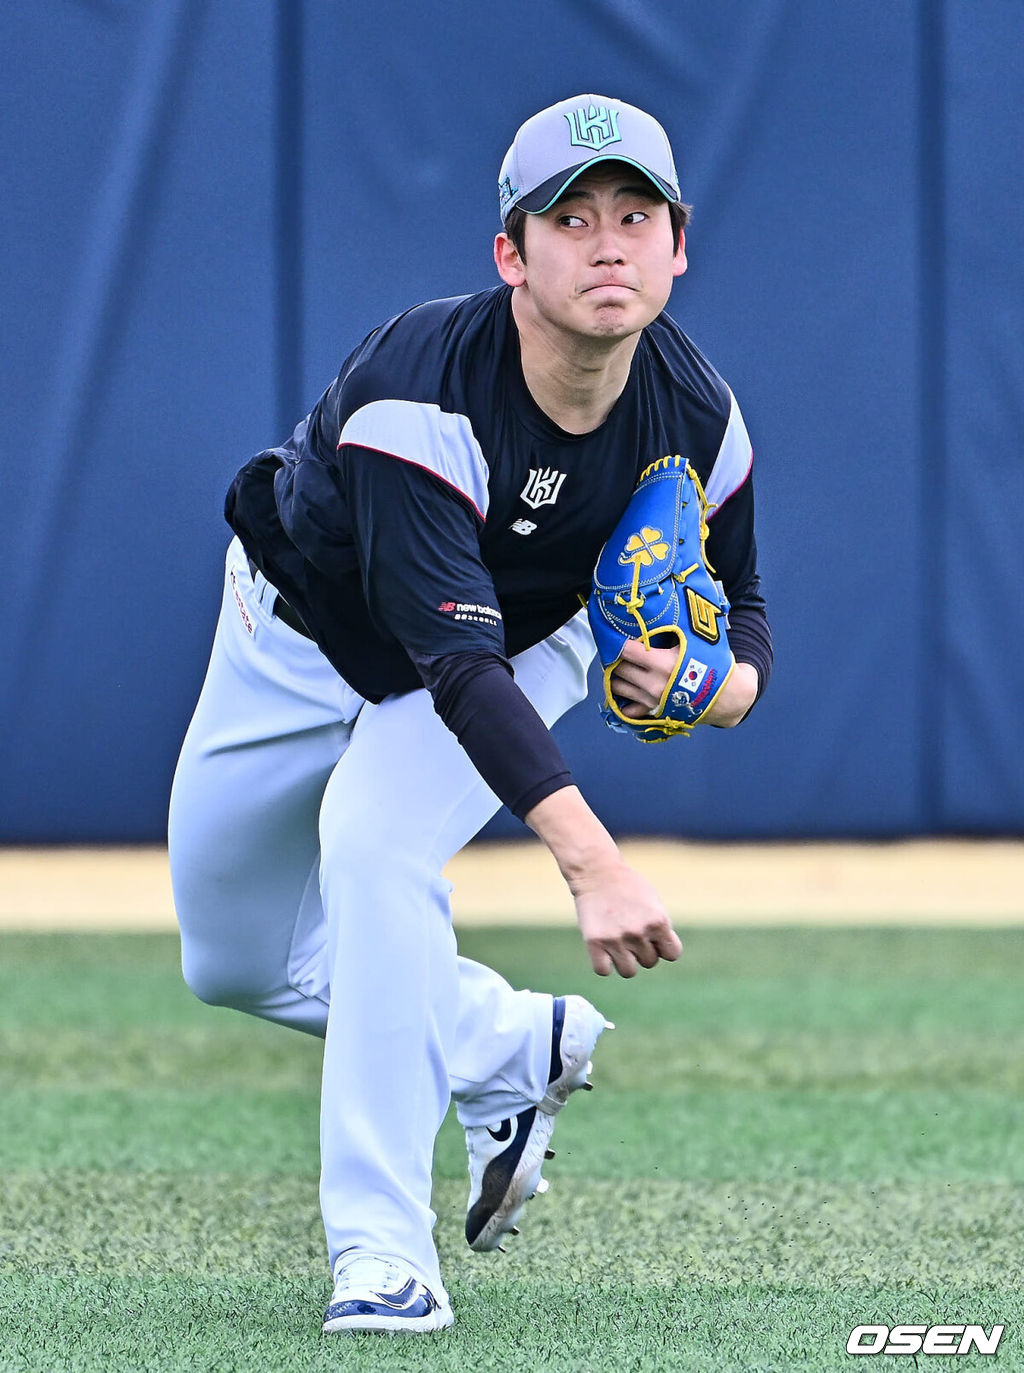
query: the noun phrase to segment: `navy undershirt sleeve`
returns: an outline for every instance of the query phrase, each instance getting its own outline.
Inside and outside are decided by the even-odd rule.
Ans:
[[[515,681],[510,663],[498,654],[471,652],[430,656],[412,652],[411,656],[433,698],[435,710],[458,740],[485,782],[520,821],[539,802],[556,791],[575,783],[558,746],[537,712]]]
[[[713,575],[720,580],[733,608],[745,605],[764,607],[757,570],[757,552],[754,531],[754,507],[752,472],[720,507],[712,511],[708,522],[709,532],[705,550],[707,562],[713,569]]]
[[[754,666],[758,674],[758,692],[755,701],[763,694],[771,674],[773,659],[772,638],[757,568],[757,551],[754,533],[754,502],[752,473],[741,484],[711,515],[706,552],[716,577],[721,580],[730,602],[728,641],[737,662],[747,662]]]
[[[730,609],[728,635],[729,643],[737,662],[744,662],[753,665],[758,674],[758,689],[755,703],[762,695],[770,678],[773,662],[773,647],[770,627],[763,608],[747,605],[741,605]]]

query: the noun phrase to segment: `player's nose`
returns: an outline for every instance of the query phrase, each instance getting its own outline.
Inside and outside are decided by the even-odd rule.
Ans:
[[[625,263],[626,259],[625,253],[620,243],[611,238],[607,238],[598,243],[595,247],[593,259],[595,265],[621,265]]]
[[[594,237],[592,248],[592,259],[595,264],[622,264],[626,259],[624,237],[619,226],[613,223],[603,222],[598,227]]]

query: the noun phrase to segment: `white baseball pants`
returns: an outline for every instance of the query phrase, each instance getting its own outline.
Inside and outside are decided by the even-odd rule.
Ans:
[[[272,616],[276,591],[258,574],[253,578],[238,540],[228,549],[223,602],[207,677],[180,756],[171,798],[168,841],[185,979],[198,997],[325,1037],[321,1110],[321,1203],[331,1262],[347,1247],[394,1255],[436,1292],[443,1291],[432,1235],[431,1164],[435,1137],[453,1096],[463,1125],[492,1123],[540,1101],[546,1089],[551,1045],[551,997],[513,989],[494,971],[457,955],[443,867],[500,806],[421,689],[372,706],[346,685],[312,642]],[[549,726],[586,694],[586,670],[595,648],[584,615],[514,660],[516,680]]]

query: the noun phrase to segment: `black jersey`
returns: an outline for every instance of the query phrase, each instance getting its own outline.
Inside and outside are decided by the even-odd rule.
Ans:
[[[756,566],[749,439],[730,389],[673,320],[664,313],[642,332],[623,393],[604,422],[593,432],[574,436],[557,427],[534,402],[524,381],[508,286],[476,294],[421,304],[377,328],[348,358],[336,380],[283,446],[259,454],[239,472],[228,494],[226,516],[252,558],[299,615],[323,652],[348,683],[370,700],[423,685],[415,660],[467,652],[511,656],[546,638],[576,612],[589,591],[594,564],[647,463],[671,453],[688,457],[714,506],[706,552],[733,605],[763,611]]]

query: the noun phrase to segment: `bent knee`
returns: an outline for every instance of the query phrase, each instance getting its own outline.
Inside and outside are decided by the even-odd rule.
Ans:
[[[255,975],[255,970],[242,968],[229,959],[212,956],[209,950],[198,951],[183,943],[182,970],[184,980],[189,989],[199,1000],[208,1005],[244,1010],[260,1000],[267,992],[266,979]]]
[[[218,969],[212,968],[200,963],[189,963],[183,957],[182,970],[185,983],[194,996],[205,1004],[213,1006],[226,1006],[231,1005],[237,990],[230,987]]]

